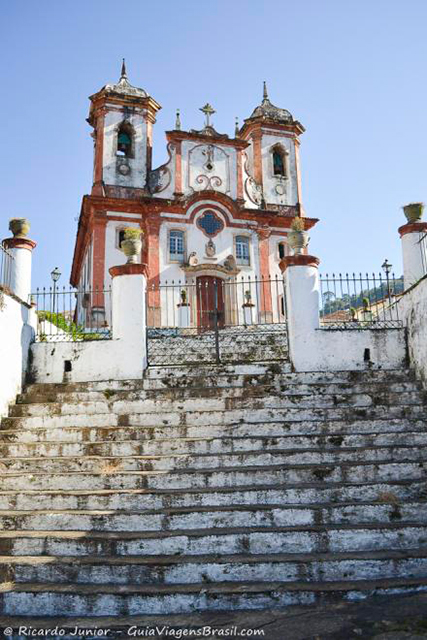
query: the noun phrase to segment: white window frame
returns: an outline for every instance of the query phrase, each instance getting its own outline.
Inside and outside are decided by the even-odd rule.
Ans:
[[[168,259],[169,263],[180,264],[184,264],[186,257],[186,231],[182,229],[178,228],[172,228],[168,230],[167,239],[167,251]],[[182,234],[182,238],[183,248],[182,259],[177,259],[172,257],[171,250],[171,235],[174,233],[178,233]],[[176,255],[180,255],[182,254],[174,254]]]
[[[239,267],[251,267],[251,236],[244,234],[240,233],[234,235],[234,252],[236,263]],[[248,262],[242,262],[243,258],[238,257],[237,247],[238,243],[238,238],[244,238],[247,240],[248,256],[247,258]]]

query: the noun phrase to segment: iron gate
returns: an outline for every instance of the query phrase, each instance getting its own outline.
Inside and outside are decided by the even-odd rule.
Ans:
[[[147,348],[149,365],[162,366],[205,363],[231,363],[264,361],[269,362],[285,360],[288,355],[284,290],[282,278],[228,279],[203,275],[193,280],[175,283],[151,284],[147,292]]]

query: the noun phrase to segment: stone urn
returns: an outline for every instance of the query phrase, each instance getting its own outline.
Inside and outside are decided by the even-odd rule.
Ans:
[[[412,223],[419,222],[423,215],[424,203],[410,203],[410,204],[403,206],[403,210],[406,218],[407,218],[408,223]]]
[[[12,218],[9,222],[9,229],[13,234],[14,237],[22,238],[27,237],[28,233],[30,229],[30,225],[29,221],[25,218]]]
[[[135,228],[130,228],[125,230],[124,239],[121,243],[121,249],[127,258],[127,264],[137,264],[143,247],[143,242],[141,237],[142,233],[143,233],[141,229]]]
[[[303,249],[307,247],[310,239],[307,232],[303,230],[292,230],[288,233],[287,240],[289,245],[293,251],[295,255],[300,255]]]

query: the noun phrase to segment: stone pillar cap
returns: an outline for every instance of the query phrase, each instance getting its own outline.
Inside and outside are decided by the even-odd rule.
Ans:
[[[284,257],[279,263],[279,267],[283,273],[288,267],[293,266],[304,266],[315,267],[317,268],[320,263],[320,259],[314,256],[306,254],[296,255],[288,256]]]
[[[129,263],[124,265],[114,266],[109,269],[109,272],[112,278],[117,276],[128,275],[147,275],[147,264],[143,263],[144,264],[133,264]]]
[[[7,238],[3,240],[3,246],[7,249],[11,249],[15,248],[20,249],[26,249],[31,251],[37,246],[36,242],[28,238],[24,237],[14,236],[16,237]]]
[[[427,222],[411,222],[413,223],[408,223],[400,227],[399,227],[398,231],[401,237],[409,233],[419,233],[425,231],[427,231]]]

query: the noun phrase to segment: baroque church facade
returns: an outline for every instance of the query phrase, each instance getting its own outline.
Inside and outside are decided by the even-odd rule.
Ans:
[[[143,89],[130,85],[123,60],[120,80],[115,84],[108,84],[90,97],[89,123],[93,129],[94,149],[93,185],[90,195],[84,196],[79,221],[70,284],[80,289],[103,289],[110,281],[109,268],[126,261],[120,247],[126,227],[139,227],[144,232],[141,262],[147,265],[148,286],[154,288],[164,282],[208,284],[214,279],[218,282],[280,277],[279,260],[289,253],[286,238],[293,219],[298,215],[305,217],[305,229],[310,229],[318,220],[306,217],[301,202],[301,180],[299,154],[300,136],[305,129],[287,110],[274,106],[269,99],[265,82],[262,101],[240,127],[236,124],[234,138],[216,131],[211,121],[214,110],[208,103],[201,110],[206,118],[202,130],[182,130],[178,111],[174,129],[166,132],[168,161],[157,168],[152,169],[152,131],[161,105]],[[102,319],[107,302],[99,297],[91,312]],[[153,293],[149,302],[151,309],[160,313],[161,295]],[[270,312],[273,304],[270,293],[262,302],[264,314]]]

